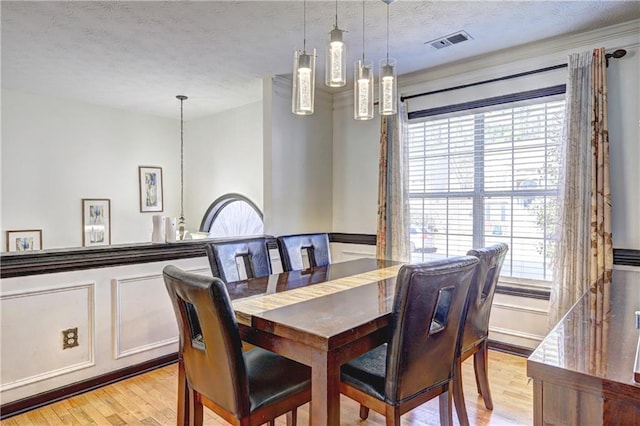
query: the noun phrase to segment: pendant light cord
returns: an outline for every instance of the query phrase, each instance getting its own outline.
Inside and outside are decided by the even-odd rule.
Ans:
[[[303,53],[306,53],[306,0],[304,0],[303,3]]]
[[[183,152],[184,152],[183,133],[183,100],[185,99],[180,99],[181,105],[181,157],[180,155],[181,174],[181,217],[184,218],[183,203],[183,194],[184,190],[183,180],[184,176],[183,167],[184,160],[183,162],[184,157]]]
[[[338,29],[338,0],[336,0],[335,3],[335,29]]]
[[[387,66],[389,63],[389,3],[387,3],[387,26],[386,30],[387,44],[386,54]]]
[[[364,65],[365,57],[365,0],[363,0],[362,3],[362,8],[363,12],[362,16],[363,30],[363,37],[362,35],[363,42],[363,46],[362,61]]]

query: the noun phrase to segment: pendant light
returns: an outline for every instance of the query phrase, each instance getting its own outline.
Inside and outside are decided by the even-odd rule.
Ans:
[[[315,48],[309,55],[306,51],[306,0],[304,1],[303,46],[303,51],[296,50],[294,56],[293,84],[292,97],[292,113],[299,115],[308,115],[313,114],[314,110],[315,74],[315,67],[316,53]]]
[[[177,229],[177,240],[184,240],[186,235],[185,224],[183,196],[184,190],[184,186],[183,182],[184,178],[184,161],[183,120],[183,101],[189,98],[183,95],[177,95],[176,97],[180,102],[180,171],[180,186],[181,198],[180,200],[181,204],[180,217],[178,218]]]
[[[373,63],[365,59],[365,1],[363,0],[362,4],[363,12],[363,48],[362,59],[355,62],[354,77],[354,118],[357,120],[368,120],[373,118],[373,90],[374,82]]]
[[[343,41],[343,34],[344,30],[339,29],[338,24],[338,1],[336,0],[335,5],[336,10],[335,15],[335,22],[334,29],[330,31],[330,42],[327,47],[326,54],[325,84],[330,87],[341,87],[346,85],[346,47]]]
[[[389,57],[389,4],[394,0],[383,0],[387,5],[387,31],[386,35],[387,39],[387,43],[386,58],[381,60],[379,64],[379,111],[380,115],[393,115],[397,113],[397,71],[396,67],[397,61],[394,59]]]

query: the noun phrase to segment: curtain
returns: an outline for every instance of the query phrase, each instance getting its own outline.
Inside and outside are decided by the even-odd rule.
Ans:
[[[609,183],[609,142],[608,138],[605,51],[601,48],[595,51],[569,55],[564,134],[560,151],[561,163],[556,234],[556,253],[554,265],[554,280],[552,284],[548,326],[553,327],[585,291],[589,291],[591,296],[590,319],[598,325],[609,311],[609,286],[612,280],[613,258],[613,246],[611,234],[611,199]],[[589,337],[595,346],[603,337],[595,334]]]
[[[407,145],[408,141],[408,118],[406,104],[400,103],[397,115],[381,116],[378,197],[377,226],[377,237],[376,258],[381,259],[389,259],[403,261],[410,261],[408,228],[409,218],[409,206],[406,186],[408,181],[407,173],[408,155]]]

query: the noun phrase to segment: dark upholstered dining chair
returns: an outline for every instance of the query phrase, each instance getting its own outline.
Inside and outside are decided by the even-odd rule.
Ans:
[[[492,410],[493,406],[488,379],[488,349],[487,345],[490,314],[495,291],[502,266],[509,248],[504,242],[486,248],[469,250],[466,255],[478,257],[479,261],[469,292],[469,297],[466,320],[464,324],[461,347],[461,352],[456,362],[456,371],[453,392],[455,407],[461,424],[468,424],[468,418],[465,405],[462,381],[462,362],[474,354],[474,368],[478,393],[482,396],[487,409]]]
[[[246,279],[271,275],[272,270],[265,237],[238,240],[220,241],[208,243],[205,247],[213,275],[220,278],[226,282],[239,281],[245,277],[240,275],[239,261],[246,273]]]
[[[273,425],[276,417],[287,413],[287,424],[296,425],[296,408],[310,400],[310,371],[308,367],[257,347],[243,354],[239,330],[225,284],[222,280],[185,272],[174,266],[166,266],[163,272],[165,284],[173,305],[179,328],[179,359],[185,371],[179,384],[178,415],[190,424],[201,425],[203,420],[203,404],[229,422],[236,425],[258,425],[268,422]],[[201,334],[194,334],[193,315],[197,316],[201,329]],[[187,304],[193,305],[192,311],[186,308]],[[180,386],[186,379],[186,389]]]
[[[360,417],[366,420],[370,409],[385,415],[387,425],[399,425],[401,415],[439,395],[440,421],[443,425],[453,424],[451,386],[453,378],[455,359],[459,352],[460,338],[469,288],[478,259],[469,255],[426,263],[403,266],[398,272],[388,342],[366,353],[342,366],[340,392],[361,404]]]
[[[308,267],[325,266],[331,264],[329,240],[325,232],[320,234],[306,234],[282,236],[278,237],[277,241],[283,269],[284,271],[301,270],[306,269],[303,259],[303,251],[308,257]]]

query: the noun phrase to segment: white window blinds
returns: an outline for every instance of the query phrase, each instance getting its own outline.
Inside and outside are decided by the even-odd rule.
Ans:
[[[558,180],[558,152],[564,116],[564,101],[557,97],[531,99],[525,103],[496,105],[492,107],[412,120],[409,126],[410,241],[413,261],[421,261],[465,254],[472,247],[482,247],[501,242],[509,244],[509,252],[502,270],[502,276],[549,281],[552,271],[554,221]]]

